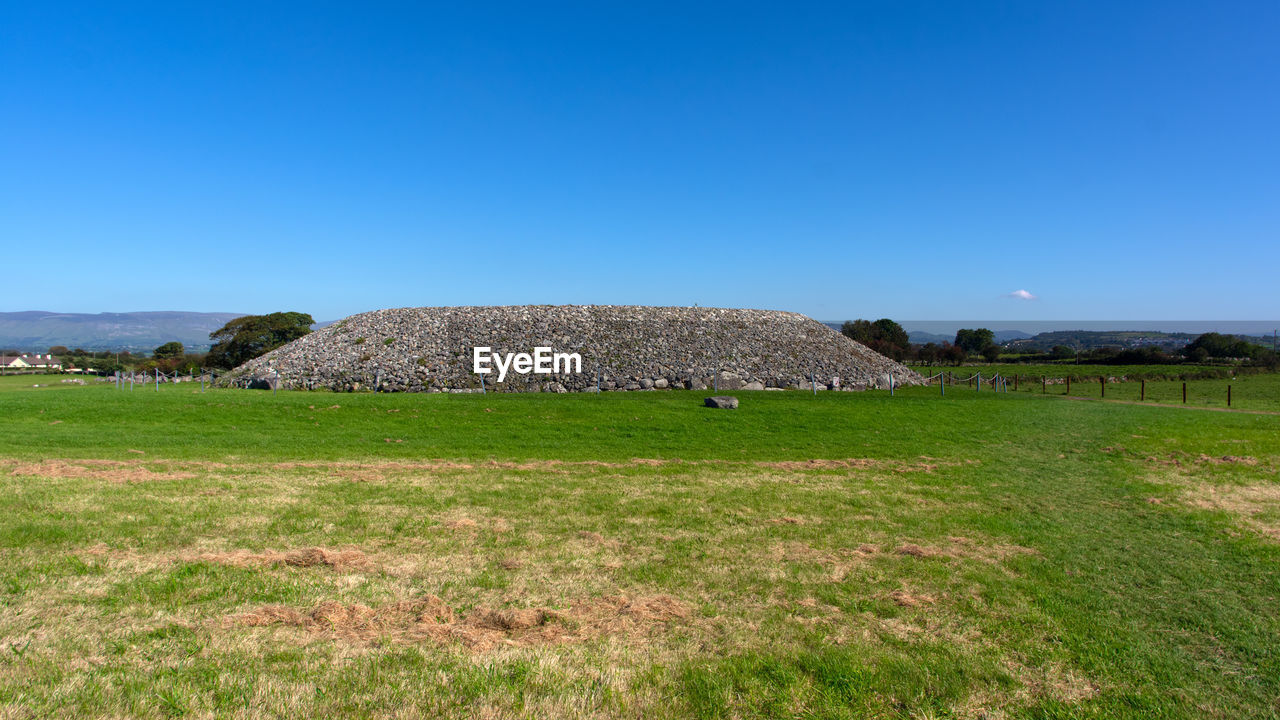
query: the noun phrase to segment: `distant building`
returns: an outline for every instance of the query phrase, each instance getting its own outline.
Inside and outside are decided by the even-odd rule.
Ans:
[[[62,369],[61,361],[49,354],[25,354],[13,356],[0,356],[0,369]]]

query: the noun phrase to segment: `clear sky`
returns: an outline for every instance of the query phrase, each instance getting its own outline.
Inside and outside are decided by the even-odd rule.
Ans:
[[[309,312],[319,320],[394,306],[535,303],[716,305],[794,310],[824,319],[855,317],[1034,319],[1271,319],[1280,316],[1280,10],[1278,2],[1017,2],[681,3],[87,3],[0,3],[0,310]]]

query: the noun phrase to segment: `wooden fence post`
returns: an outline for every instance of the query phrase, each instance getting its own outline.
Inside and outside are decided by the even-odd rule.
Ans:
[[[1105,398],[1106,381],[1105,376],[1100,376],[1101,393],[1100,397]]]
[[[1145,402],[1145,379],[1141,381],[1141,389],[1140,400]]]
[[[1066,395],[1070,396],[1071,388],[1071,378],[1069,374],[1066,378]]]
[[[1232,388],[1230,383],[1227,388],[1227,407],[1230,408],[1232,403]]]
[[[1185,381],[1182,384],[1182,403],[1186,405],[1187,399],[1187,385]]]

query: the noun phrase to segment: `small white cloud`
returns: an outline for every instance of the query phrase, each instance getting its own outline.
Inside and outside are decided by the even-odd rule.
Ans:
[[[1036,300],[1037,296],[1024,289],[1019,289],[1008,294],[1007,297],[1022,300]]]

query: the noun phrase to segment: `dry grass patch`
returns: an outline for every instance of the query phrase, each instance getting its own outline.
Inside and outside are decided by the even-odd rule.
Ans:
[[[1005,669],[1020,685],[1013,693],[998,693],[982,690],[973,693],[956,710],[957,717],[975,720],[1004,720],[1023,716],[1022,709],[1047,699],[1068,705],[1077,705],[1096,697],[1100,691],[1100,686],[1081,672],[1071,668],[1061,662],[1050,662],[1037,667],[1032,667],[1011,661],[1003,664]]]
[[[1201,454],[1193,458],[1189,456],[1173,457],[1164,460],[1148,458],[1169,469],[1149,475],[1144,479],[1156,485],[1175,485],[1181,488],[1181,501],[1186,505],[1197,508],[1228,513],[1249,529],[1271,539],[1280,540],[1280,481],[1258,478],[1277,474],[1272,461],[1248,456],[1212,456]],[[1222,482],[1214,477],[1206,477],[1201,467],[1231,466],[1251,469],[1232,476],[1233,482]],[[1162,505],[1164,499],[1150,496],[1145,502],[1154,505]]]
[[[502,647],[523,647],[581,642],[608,635],[641,646],[653,633],[665,631],[669,626],[686,623],[693,613],[687,604],[669,595],[659,594],[631,598],[621,595],[581,601],[563,609],[548,607],[516,608],[476,607],[465,613],[457,612],[435,595],[372,607],[365,605],[323,601],[307,611],[281,606],[267,606],[223,619],[223,627],[288,626],[350,642],[367,642],[386,639],[398,643],[456,643],[475,653],[486,653]]]
[[[1227,512],[1238,518],[1248,527],[1258,533],[1275,540],[1280,540],[1280,483],[1264,483],[1241,485],[1215,485],[1203,484],[1188,489],[1185,494],[1188,503],[1200,508]]]
[[[124,461],[93,459],[46,459],[42,461],[10,463],[0,471],[16,477],[40,477],[52,479],[83,479],[96,480],[119,484],[164,480],[178,480],[195,478],[198,470],[218,469],[220,465],[213,463]]]
[[[901,607],[917,607],[927,605],[933,605],[936,601],[935,597],[929,594],[912,591],[905,588],[901,588],[890,593],[890,597],[894,603]]]
[[[204,553],[192,558],[200,561],[244,567],[259,566],[324,567],[342,570],[366,570],[374,567],[371,558],[359,549],[337,550],[315,547],[310,547],[288,551],[271,551],[255,552],[244,550]]]
[[[1035,549],[1015,544],[1003,543],[979,542],[967,537],[951,536],[946,545],[922,545],[912,542],[901,543],[893,550],[897,555],[925,559],[973,559],[989,563],[999,563],[1013,556],[1038,554]]]

